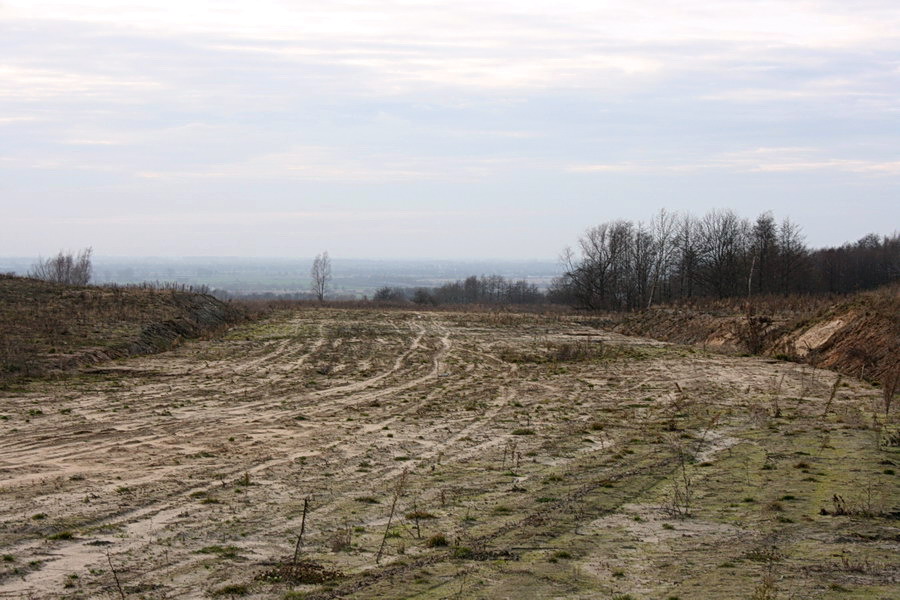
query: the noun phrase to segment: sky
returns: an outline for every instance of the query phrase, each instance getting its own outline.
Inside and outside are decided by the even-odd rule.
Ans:
[[[0,0],[0,256],[38,256],[91,245],[98,256],[310,256],[327,249],[331,255],[357,258],[554,259],[589,227],[615,218],[648,220],[659,208],[697,213],[727,207],[749,218],[768,210],[799,223],[810,246],[835,245],[871,232],[890,234],[900,226],[900,6],[896,0],[723,0],[540,1],[280,0]]]

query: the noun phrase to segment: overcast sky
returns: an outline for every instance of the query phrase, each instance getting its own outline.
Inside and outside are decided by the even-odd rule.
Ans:
[[[554,258],[589,226],[615,218],[647,219],[660,207],[699,213],[726,206],[750,218],[767,209],[800,223],[811,246],[839,243],[871,231],[888,234],[900,226],[900,7],[898,0],[811,1],[633,0],[324,1],[228,0],[0,0],[0,255],[28,256],[91,245],[99,255],[309,256],[327,248],[333,256],[400,258]]]

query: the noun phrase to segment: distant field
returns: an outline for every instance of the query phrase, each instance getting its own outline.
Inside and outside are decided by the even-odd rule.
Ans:
[[[0,597],[21,598],[407,598],[634,598],[894,598],[900,576],[900,429],[895,406],[886,420],[880,390],[851,378],[793,363],[716,355],[695,349],[606,333],[569,316],[309,309],[276,313],[265,320],[232,329],[223,339],[192,342],[169,353],[115,362],[58,380],[30,382],[0,393],[0,547]]]
[[[292,293],[309,291],[309,275],[312,258],[255,259],[249,258],[118,258],[101,256],[94,259],[94,283],[172,282],[197,286],[203,285],[236,293]],[[543,287],[560,274],[561,267],[555,261],[503,261],[381,260],[345,259],[333,258],[333,278],[331,290],[334,295],[370,296],[379,288],[385,286],[415,287],[420,286],[431,287],[472,275],[495,274],[512,279],[523,279]],[[34,258],[0,257],[0,273],[13,271],[23,276],[34,262]]]

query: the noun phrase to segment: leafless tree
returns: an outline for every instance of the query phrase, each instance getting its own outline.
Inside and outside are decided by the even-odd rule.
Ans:
[[[647,304],[647,309],[651,306],[654,295],[658,290],[662,279],[668,275],[672,266],[676,248],[675,241],[677,234],[677,214],[667,212],[663,207],[653,219],[650,224],[655,247],[655,253],[651,287]]]
[[[315,256],[311,269],[311,287],[317,298],[320,302],[324,300],[327,288],[332,276],[331,269],[331,261],[327,251]]]
[[[76,256],[71,252],[65,253],[61,251],[57,256],[46,259],[39,258],[28,273],[30,277],[46,281],[74,285],[87,285],[91,279],[92,271],[92,248],[88,247],[80,250]]]
[[[627,305],[642,307],[649,304],[648,298],[653,292],[653,280],[654,266],[657,256],[656,244],[652,233],[643,222],[638,222],[634,228],[630,240],[626,275],[627,279]]]
[[[775,268],[777,264],[779,247],[778,232],[778,227],[772,213],[767,211],[758,216],[752,228],[752,251],[756,259],[755,263],[757,268],[756,283],[756,292],[761,293],[772,293],[775,289]]]
[[[798,275],[806,258],[807,252],[804,242],[804,237],[799,226],[785,217],[778,232],[779,262],[779,274],[781,293],[788,294],[800,288]]]
[[[701,272],[706,283],[712,293],[719,298],[735,295],[741,289],[740,276],[744,271],[741,267],[746,254],[746,249],[749,236],[749,224],[731,210],[713,210],[704,215],[699,222],[700,244],[703,250],[703,268]]]

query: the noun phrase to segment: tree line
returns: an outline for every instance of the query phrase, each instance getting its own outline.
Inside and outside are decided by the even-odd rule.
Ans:
[[[778,222],[771,212],[763,212],[754,220],[744,219],[731,210],[713,210],[700,217],[661,210],[649,222],[613,220],[588,229],[573,249],[565,249],[562,259],[564,272],[546,291],[523,280],[513,281],[498,275],[475,276],[431,288],[382,287],[372,299],[385,302],[413,302],[424,305],[451,304],[566,304],[580,308],[610,310],[633,310],[686,299],[742,297],[779,294],[844,294],[886,285],[900,279],[900,233],[883,236],[869,234],[857,241],[839,246],[811,250],[807,247],[800,226],[787,218]]]
[[[545,303],[566,304],[580,308],[607,310],[633,310],[686,299],[743,297],[778,294],[844,294],[890,284],[900,279],[900,233],[882,236],[870,234],[853,243],[811,250],[807,247],[800,227],[788,218],[777,221],[771,212],[764,212],[751,221],[730,210],[713,210],[700,217],[661,210],[648,222],[624,220],[609,221],[588,229],[573,249],[567,247],[562,258],[564,273],[545,290],[525,280],[511,280],[499,275],[472,276],[430,288],[381,287],[372,299],[381,302],[413,302],[421,305],[510,304],[531,305]],[[29,273],[31,277],[74,285],[87,285],[92,275],[92,248],[85,248],[77,254],[60,252],[57,256],[36,261]],[[331,261],[327,251],[315,256],[310,273],[312,296],[323,302],[332,277]],[[290,294],[283,297],[306,298],[307,294]]]
[[[410,301],[422,305],[455,304],[536,304],[548,301],[546,295],[534,284],[529,283],[525,280],[511,280],[499,275],[483,275],[479,277],[473,275],[465,279],[447,283],[431,288],[425,287],[409,288],[385,286],[377,290],[373,297],[374,301],[401,302]]]
[[[563,259],[565,271],[549,292],[550,297],[588,309],[632,310],[649,307],[653,304],[703,297],[723,298],[761,294],[788,294],[845,293],[877,287],[897,280],[900,275],[900,233],[882,237],[871,234],[839,247],[809,250],[798,225],[786,218],[779,223],[769,211],[750,221],[729,210],[714,210],[700,217],[662,210],[648,222],[621,220],[606,222],[590,229],[579,239],[577,250],[566,249]]]

